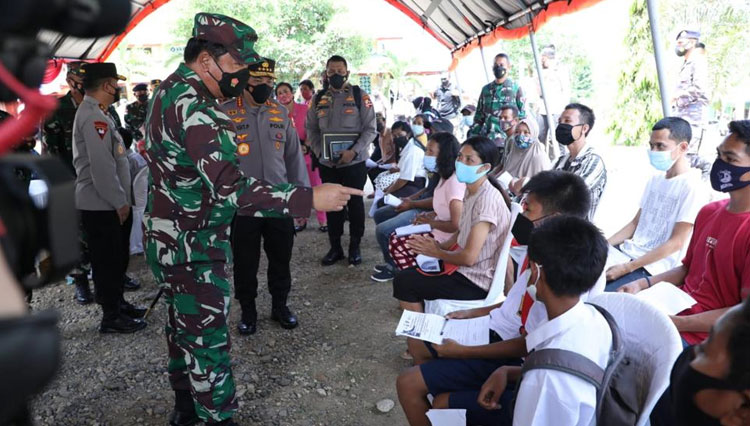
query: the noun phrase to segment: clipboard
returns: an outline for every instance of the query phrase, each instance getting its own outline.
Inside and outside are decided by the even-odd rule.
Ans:
[[[339,160],[342,152],[351,148],[355,143],[361,134],[358,133],[327,133],[322,135],[323,149],[323,159],[335,162]]]

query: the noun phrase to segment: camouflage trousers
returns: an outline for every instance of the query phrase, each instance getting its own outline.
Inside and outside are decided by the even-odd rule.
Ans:
[[[203,420],[217,422],[232,417],[238,406],[235,394],[235,386],[231,370],[229,350],[231,346],[227,323],[230,304],[230,286],[224,262],[201,262],[167,267],[151,265],[158,282],[162,283],[165,299],[168,309],[168,318],[165,330],[167,340],[169,360],[168,369],[171,386],[176,391],[191,391],[197,415]]]

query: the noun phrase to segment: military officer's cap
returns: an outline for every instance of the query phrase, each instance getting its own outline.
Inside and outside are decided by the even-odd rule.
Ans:
[[[71,75],[80,76],[82,77],[82,74],[80,73],[80,69],[83,64],[85,64],[85,62],[79,61],[75,61],[67,63],[67,74]]]
[[[694,39],[696,40],[700,39],[701,32],[694,30],[689,30],[685,29],[687,30],[683,30],[678,33],[677,39],[684,38]]]
[[[204,13],[199,13],[195,15],[192,37],[223,45],[234,58],[240,62],[246,64],[251,64],[259,61],[260,57],[254,49],[254,44],[258,38],[254,29],[247,25],[230,17],[218,14]]]
[[[276,78],[275,71],[275,67],[276,63],[275,60],[268,58],[262,58],[259,62],[249,65],[249,73],[251,77],[265,77]]]
[[[140,84],[136,84],[133,88],[133,91],[143,91],[148,90],[148,87],[146,83],[138,83]]]
[[[161,84],[162,80],[160,79],[152,79],[150,82],[151,85],[157,85],[157,86]]]
[[[116,65],[113,63],[106,62],[104,63],[86,63],[82,65],[79,71],[84,80],[94,80],[104,78],[113,78],[124,81],[125,77],[117,73]]]

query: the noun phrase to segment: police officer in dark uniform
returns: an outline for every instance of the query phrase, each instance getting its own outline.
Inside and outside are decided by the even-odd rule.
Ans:
[[[340,56],[333,56],[327,60],[324,87],[312,100],[307,116],[306,127],[309,144],[315,156],[319,159],[321,180],[325,183],[338,183],[348,187],[363,189],[367,178],[367,171],[365,162],[369,157],[368,148],[377,135],[374,109],[369,95],[359,88],[348,83],[349,73],[346,60]],[[341,239],[346,214],[350,222],[349,264],[356,265],[361,263],[360,243],[365,227],[365,212],[363,199],[359,196],[352,196],[348,203],[346,212],[331,212],[327,213],[330,249],[321,262],[324,266],[331,265],[344,258]],[[330,135],[355,135],[349,148],[334,157],[324,155],[329,149],[323,145]]]
[[[264,57],[260,62],[250,65],[248,87],[241,96],[224,103],[222,108],[232,120],[237,130],[237,153],[240,169],[244,175],[263,180],[274,185],[289,183],[299,186],[310,187],[309,180],[296,129],[285,107],[277,101],[270,98],[275,81],[275,61]],[[256,299],[258,283],[257,277],[261,254],[261,239],[268,261],[267,282],[272,298],[272,319],[280,323],[283,328],[292,329],[297,326],[297,317],[287,308],[287,300],[291,287],[291,275],[290,264],[295,233],[293,219],[289,217],[258,217],[238,210],[232,224],[231,236],[234,264],[234,279],[235,297],[240,303],[243,315],[237,330],[244,335],[255,334],[257,325]]]

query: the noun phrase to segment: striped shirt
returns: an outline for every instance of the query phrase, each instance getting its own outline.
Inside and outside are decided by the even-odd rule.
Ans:
[[[561,156],[554,165],[553,169],[571,172],[582,178],[589,188],[591,192],[591,205],[587,220],[592,221],[607,182],[607,173],[605,165],[601,157],[596,153],[591,145],[586,144],[576,157],[571,160],[569,152]]]
[[[480,288],[488,291],[491,286],[497,261],[505,238],[509,230],[511,216],[501,194],[487,179],[475,194],[469,194],[468,189],[464,198],[463,210],[459,222],[459,231],[457,243],[461,247],[465,249],[472,226],[484,221],[491,225],[490,231],[482,247],[477,261],[472,266],[460,266],[458,271]]]

